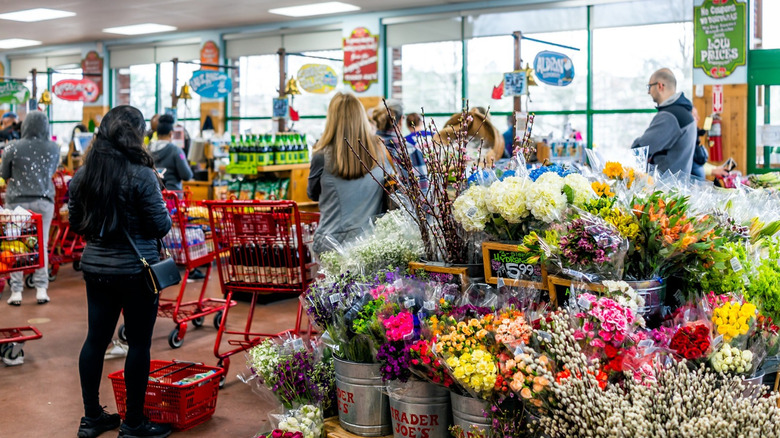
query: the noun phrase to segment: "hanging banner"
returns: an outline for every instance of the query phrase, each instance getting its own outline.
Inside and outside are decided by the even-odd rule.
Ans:
[[[371,84],[378,81],[378,53],[379,37],[376,35],[372,35],[368,29],[364,27],[358,27],[352,31],[349,37],[343,39],[344,62],[343,75],[343,82],[349,84],[355,92],[362,92],[367,91]]]
[[[299,69],[297,75],[297,79],[300,86],[304,91],[315,94],[326,94],[334,90],[337,84],[337,75],[334,69],[327,65],[319,64],[306,64]]]
[[[513,72],[504,73],[504,87],[503,96],[518,96],[526,93],[527,85],[527,77],[525,71],[517,71]]]
[[[30,91],[23,85],[25,84],[15,81],[8,81],[6,82],[0,82],[0,103],[15,104],[22,104],[26,102],[30,99]]]
[[[746,0],[694,0],[694,75],[693,80],[694,84],[738,84],[747,82],[747,5]]]
[[[203,44],[200,53],[200,60],[201,64],[207,64],[220,65],[219,55],[220,51],[216,43],[212,41],[208,41]],[[212,66],[205,66],[205,65],[200,68],[203,70],[207,70],[218,71],[220,67]]]
[[[98,94],[92,102],[96,101],[103,93],[103,58],[100,57],[96,51],[89,51],[81,63],[83,75],[97,85]]]
[[[575,73],[573,62],[567,55],[561,53],[550,51],[542,51],[537,54],[534,60],[534,76],[538,81],[551,86],[567,86],[573,81]]]
[[[189,82],[189,84],[194,92],[205,98],[212,99],[217,99],[226,97],[232,90],[232,80],[228,75],[219,71],[199,70],[194,72]]]
[[[52,87],[52,92],[61,99],[69,101],[94,102],[98,99],[99,91],[97,84],[88,78],[81,79],[67,79],[59,81]]]
[[[284,98],[273,98],[273,109],[272,116],[274,119],[285,118],[289,117],[289,103],[288,99]]]

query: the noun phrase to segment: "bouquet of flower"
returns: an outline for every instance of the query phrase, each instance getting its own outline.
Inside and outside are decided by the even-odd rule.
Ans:
[[[496,382],[496,390],[502,393],[511,391],[522,400],[536,408],[541,408],[548,399],[552,384],[550,377],[553,370],[551,361],[546,354],[538,353],[529,347],[516,350],[515,355],[504,351],[498,355],[499,363],[499,372]]]
[[[758,245],[755,252],[757,257],[745,269],[751,275],[744,294],[747,300],[757,305],[761,313],[775,321],[780,320],[780,266],[776,260],[780,260],[780,238],[763,239]]]
[[[280,429],[274,429],[271,433],[258,435],[254,438],[304,438],[304,434],[299,431],[293,432],[288,432],[284,430]]]
[[[298,408],[288,411],[283,414],[270,414],[272,421],[278,425],[276,431],[284,431],[283,438],[288,438],[287,434],[291,433],[290,438],[321,438],[323,433],[324,425],[323,412],[317,405],[304,405]],[[270,437],[275,438],[273,431]]]
[[[733,302],[726,302],[719,306],[713,309],[712,321],[717,334],[722,336],[724,343],[728,343],[738,337],[747,336],[752,327],[755,323],[757,312],[756,306],[748,302],[735,301]]]
[[[710,328],[707,324],[699,322],[696,322],[679,327],[670,340],[669,347],[672,350],[678,355],[690,361],[694,361],[702,359],[706,357],[711,345]]]

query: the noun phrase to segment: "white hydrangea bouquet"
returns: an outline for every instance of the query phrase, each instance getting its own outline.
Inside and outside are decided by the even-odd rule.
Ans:
[[[484,231],[498,240],[520,240],[529,232],[561,219],[564,211],[571,205],[581,207],[590,199],[597,197],[589,181],[583,176],[556,165],[536,169],[527,176],[510,176],[487,185],[474,184],[458,196],[453,203],[453,216],[467,232],[475,232]]]

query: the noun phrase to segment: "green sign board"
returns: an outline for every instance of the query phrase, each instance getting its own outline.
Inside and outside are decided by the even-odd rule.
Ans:
[[[747,5],[744,1],[732,0],[698,0],[694,9],[694,70],[701,69],[704,75],[713,79],[721,79],[726,78],[733,74],[738,67],[746,66],[747,54]]]
[[[30,99],[30,92],[22,83],[14,81],[10,81],[6,82],[0,82],[0,103],[17,104],[22,104],[26,102]]]

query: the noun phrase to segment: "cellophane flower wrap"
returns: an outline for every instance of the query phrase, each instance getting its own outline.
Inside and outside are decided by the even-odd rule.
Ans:
[[[267,399],[273,400],[280,404],[287,410],[307,404],[321,405],[325,410],[330,410],[335,398],[335,384],[333,362],[329,351],[321,344],[315,341],[307,342],[300,338],[292,336],[280,339],[268,339],[247,351],[247,370],[242,379],[253,387],[255,392]]]
[[[269,416],[273,424],[276,424],[277,429],[289,433],[301,433],[300,438],[322,438],[324,430],[324,421],[323,412],[319,406],[315,405],[307,404],[280,414],[270,414]]]
[[[712,349],[712,324],[710,320],[710,315],[706,307],[702,307],[701,303],[689,303],[679,308],[676,312],[675,320],[677,328],[669,343],[669,349],[676,354],[678,358],[683,358],[693,363],[697,363],[706,359],[709,355]]]

